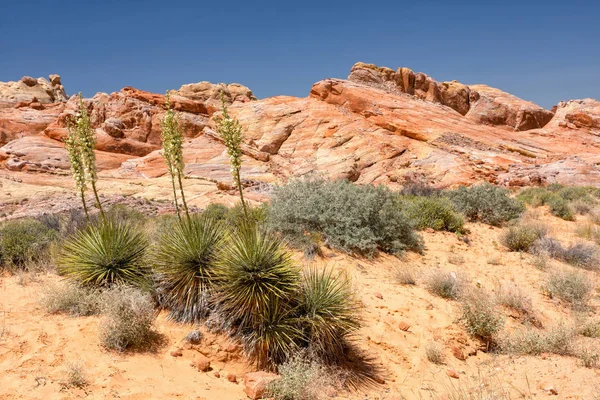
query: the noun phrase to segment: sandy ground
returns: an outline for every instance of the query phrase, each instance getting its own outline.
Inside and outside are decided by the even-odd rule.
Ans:
[[[545,296],[540,288],[549,273],[534,268],[532,256],[509,252],[498,243],[503,230],[479,224],[469,224],[469,245],[451,233],[423,232],[426,248],[424,255],[408,254],[401,259],[384,255],[373,260],[361,259],[326,250],[326,257],[315,261],[320,266],[328,265],[349,272],[363,305],[364,326],[356,339],[359,345],[382,366],[384,383],[339,395],[346,399],[476,399],[533,398],[592,399],[600,397],[600,371],[583,367],[578,359],[549,354],[538,357],[502,355],[478,351],[480,344],[469,338],[459,320],[461,304],[433,296],[424,289],[423,278],[433,270],[450,271],[465,275],[471,284],[495,293],[503,283],[515,283],[531,296],[537,319],[546,329],[562,322],[575,322],[575,316],[569,308]],[[99,344],[97,336],[98,317],[78,318],[46,314],[39,304],[40,292],[59,277],[50,273],[29,279],[16,276],[0,277],[0,399],[65,399],[78,398],[101,399],[244,399],[243,385],[229,382],[225,377],[231,371],[241,381],[245,372],[253,369],[237,351],[227,352],[230,344],[227,338],[209,335],[201,345],[183,350],[183,357],[172,357],[168,351],[180,342],[193,327],[167,322],[162,314],[157,321],[158,330],[166,336],[168,344],[154,354],[120,354],[104,350]],[[69,363],[82,362],[91,384],[83,390],[64,388],[61,384]],[[573,241],[576,223],[562,221],[543,212],[535,212],[551,227],[554,236],[565,242]],[[413,268],[418,272],[417,286],[402,286],[395,281],[395,271],[402,266]],[[424,349],[431,341],[442,345],[445,358],[444,365],[435,365],[427,360]],[[212,361],[213,371],[202,373],[191,367],[190,362],[198,352],[207,354]],[[522,324],[512,311],[499,308],[505,320],[505,329],[510,332]],[[588,316],[596,316],[600,303],[598,292],[594,292]],[[468,356],[462,361],[453,355],[453,350]],[[597,285],[597,273],[586,272]],[[407,331],[399,329],[402,322],[410,325]],[[556,262],[553,268],[572,268]],[[309,265],[298,253],[298,263]],[[455,372],[459,379],[449,377],[449,370]],[[559,394],[550,394],[551,387]]]

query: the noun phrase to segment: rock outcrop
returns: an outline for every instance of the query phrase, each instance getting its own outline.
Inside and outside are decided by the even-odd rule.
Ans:
[[[243,185],[249,193],[262,193],[265,185],[316,172],[364,184],[372,183],[398,187],[410,181],[422,181],[446,187],[484,180],[508,186],[520,186],[556,182],[600,185],[600,102],[590,99],[561,103],[552,112],[504,92],[482,85],[464,85],[458,82],[437,82],[426,75],[403,68],[395,70],[359,63],[353,67],[349,80],[328,79],[315,83],[306,98],[282,96],[256,100],[249,89],[239,85],[191,84],[171,93],[171,100],[178,113],[186,139],[184,150],[187,177],[213,183],[222,191],[234,193],[225,147],[216,132],[214,118],[218,113],[221,90],[231,103],[230,113],[239,119],[245,131],[243,177]],[[164,115],[166,96],[129,88],[110,94],[100,93],[85,101],[97,134],[100,168],[116,179],[153,179],[163,177],[167,173],[160,151],[160,122]],[[73,96],[67,103],[45,104],[34,102],[0,110],[1,165],[10,170],[65,173],[69,167],[61,141],[67,135],[66,122],[75,112],[78,100]]]
[[[544,127],[552,119],[553,113],[530,102],[525,101],[498,89],[482,85],[465,85],[457,81],[445,82],[438,82],[424,73],[415,73],[408,68],[399,68],[395,71],[386,67],[379,67],[373,64],[357,63],[352,67],[348,80],[392,92],[409,94],[423,100],[444,105],[478,123],[490,125],[506,126],[517,131],[522,131]]]
[[[0,82],[0,109],[5,108],[12,107],[19,104],[23,105],[32,103],[47,104],[61,102],[65,102],[67,97],[59,75],[54,74],[49,76],[49,80],[44,78],[34,78],[27,76],[22,77],[19,81]]]

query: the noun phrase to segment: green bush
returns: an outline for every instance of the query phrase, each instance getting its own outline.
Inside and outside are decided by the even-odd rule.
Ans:
[[[417,229],[431,228],[437,231],[447,231],[459,233],[464,233],[464,217],[455,211],[452,203],[449,199],[441,197],[405,197],[404,201],[406,205],[407,214],[414,224]]]
[[[578,309],[585,308],[588,299],[589,299],[593,286],[590,280],[584,274],[570,271],[551,273],[546,284],[546,290],[551,297],[556,297],[566,302],[572,307]]]
[[[153,349],[156,345],[160,343],[161,337],[154,329],[154,321],[157,313],[154,308],[154,303],[149,294],[144,293],[134,287],[116,286],[104,292],[101,298],[103,319],[100,324],[100,339],[103,346],[111,350],[124,351],[128,349],[137,350]]]
[[[523,252],[529,251],[536,241],[544,237],[547,233],[547,227],[540,224],[528,223],[530,224],[519,224],[509,227],[508,231],[501,237],[502,244],[509,248],[510,251]]]
[[[197,323],[208,314],[208,301],[213,287],[214,271],[219,252],[224,243],[225,229],[221,223],[208,214],[192,215],[189,221],[185,218],[180,222],[176,223],[170,231],[163,234],[160,238],[153,253],[153,264],[157,273],[158,287],[159,296],[165,307],[169,309],[171,318],[181,322]]]
[[[338,389],[340,386],[340,380],[331,370],[322,364],[303,355],[303,353],[295,356],[278,367],[280,378],[275,380],[268,385],[267,390],[268,397],[277,400],[323,400],[328,398],[327,389]]]
[[[255,358],[260,368],[270,367],[285,361],[289,355],[293,353],[302,335],[301,331],[293,317],[294,310],[291,306],[291,300],[296,297],[300,288],[300,272],[281,240],[269,234],[259,226],[253,223],[246,223],[241,225],[231,233],[229,244],[223,248],[215,273],[216,290],[215,299],[218,311],[226,326],[233,327],[240,337],[250,355]]]
[[[368,185],[361,186],[345,181],[327,181],[316,177],[294,181],[284,186],[275,188],[269,213],[269,224],[272,229],[282,234],[294,246],[304,248],[313,233],[320,233],[328,245],[349,252],[372,257],[379,250],[391,253],[396,253],[406,250],[420,250],[422,245],[402,207],[400,197],[384,187]]]
[[[521,201],[511,198],[509,190],[487,183],[466,187],[462,187],[446,192],[446,194],[454,204],[457,210],[461,212],[471,221],[480,221],[495,226],[499,226],[505,222],[519,217],[524,210],[524,206]]]
[[[80,284],[99,287],[109,286],[113,284],[126,284],[136,286],[145,286],[148,282],[149,269],[144,261],[148,243],[143,233],[133,225],[118,223],[110,221],[90,225],[65,242],[60,254],[57,268],[59,273]]]
[[[468,333],[473,336],[478,338],[488,343],[493,343],[495,334],[503,327],[503,320],[495,310],[495,306],[492,300],[486,294],[479,291],[474,291],[462,299],[462,320],[465,324]]]
[[[546,203],[549,207],[551,213],[556,216],[560,218],[568,221],[572,221],[575,219],[574,212],[570,205],[568,201],[561,197],[557,195],[550,195],[547,200]]]
[[[35,263],[41,261],[47,257],[52,243],[57,240],[58,236],[57,231],[48,227],[46,224],[35,219],[23,219],[4,222],[0,227],[0,268],[5,268],[9,270],[14,271],[27,268],[29,263]]]

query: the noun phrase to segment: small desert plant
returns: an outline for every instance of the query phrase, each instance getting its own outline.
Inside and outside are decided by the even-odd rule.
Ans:
[[[464,214],[470,221],[480,221],[491,225],[498,226],[505,222],[519,217],[524,210],[524,205],[520,201],[510,197],[510,192],[506,189],[486,183],[468,187],[460,187],[445,193],[455,205],[456,209]]]
[[[552,237],[544,236],[534,242],[529,251],[535,255],[541,255],[557,259],[560,259],[564,251],[564,248],[560,242]]]
[[[181,198],[182,206],[186,216],[189,218],[189,213],[182,184],[183,175],[185,166],[183,156],[183,135],[180,128],[178,116],[174,112],[170,99],[169,93],[166,94],[166,112],[161,124],[161,136],[163,149],[162,154],[166,164],[171,180],[175,207],[178,218],[181,219],[180,214],[177,191],[178,187]]]
[[[571,265],[588,270],[594,270],[598,269],[599,260],[598,249],[595,245],[583,243],[575,243],[564,249],[560,257],[561,260]]]
[[[204,338],[204,334],[199,329],[195,329],[191,331],[185,336],[184,341],[193,345],[199,344],[202,340]]]
[[[71,284],[59,284],[48,287],[42,295],[41,299],[41,303],[47,312],[53,314],[58,313],[76,316],[86,316],[98,314],[100,311],[100,292],[94,289],[86,288]]]
[[[457,299],[464,288],[464,282],[463,278],[455,273],[448,273],[440,271],[432,271],[427,277],[425,283],[428,291],[440,297],[448,299]]]
[[[86,375],[84,366],[82,362],[72,362],[67,365],[65,377],[61,382],[61,386],[68,388],[76,388],[81,389],[89,385],[89,380]]]
[[[450,264],[457,265],[461,265],[465,263],[465,257],[461,254],[451,254],[449,255],[448,256],[448,263]]]
[[[573,342],[575,338],[575,332],[571,327],[561,324],[551,328],[550,330],[546,331],[535,329],[527,329],[508,336],[503,337],[500,342],[500,349],[504,352],[516,354],[531,355],[538,355],[542,353],[552,353],[562,355],[573,355]]]
[[[166,232],[160,237],[154,252],[153,263],[158,276],[158,290],[165,307],[170,310],[170,316],[177,321],[196,323],[206,316],[209,310],[207,302],[213,288],[214,270],[218,257],[218,253],[224,244],[225,230],[221,223],[207,214],[192,215],[189,220],[184,220],[174,225],[172,230]]]
[[[549,295],[560,299],[566,302],[574,308],[584,308],[591,293],[593,286],[589,279],[584,274],[572,271],[564,271],[550,274],[547,282],[545,288]]]
[[[288,305],[300,288],[300,274],[284,244],[280,239],[269,234],[261,226],[248,222],[241,225],[231,233],[229,245],[224,248],[215,272],[217,287],[215,297],[218,307],[218,313],[228,320],[230,326],[236,326],[251,356],[256,359],[259,367],[264,367],[284,361],[292,350],[301,334],[290,319],[292,311]]]
[[[426,345],[425,350],[427,359],[431,362],[435,364],[442,364],[444,361],[444,356],[442,348],[439,344],[435,342],[431,342]]]
[[[408,266],[400,266],[395,271],[395,276],[396,280],[399,284],[406,285],[415,285],[416,283],[417,273],[414,267]]]
[[[600,338],[600,320],[596,319],[584,321],[578,325],[577,333],[583,336],[591,338]]]
[[[144,257],[148,244],[144,234],[133,226],[108,220],[88,227],[66,241],[59,257],[57,270],[62,274],[80,284],[94,286],[109,286],[113,284],[125,284],[142,286],[147,283],[149,270],[144,261]]]
[[[580,360],[583,366],[587,368],[598,368],[600,361],[600,354],[596,351],[586,346],[582,346],[579,350],[577,350],[575,354]]]
[[[272,398],[278,400],[318,400],[328,398],[327,391],[331,389],[336,390],[341,386],[339,377],[329,368],[320,363],[309,358],[302,354],[298,354],[278,367],[280,378],[270,383],[267,389],[267,394]]]
[[[304,248],[314,232],[320,234],[329,246],[360,255],[373,256],[379,250],[392,253],[398,253],[404,250],[420,250],[422,245],[421,240],[415,232],[409,219],[402,209],[402,202],[398,196],[385,187],[368,185],[361,186],[345,181],[328,181],[317,178],[308,178],[294,181],[275,189],[269,213],[269,222],[271,229],[281,233],[293,246]]]
[[[149,294],[146,294],[135,288],[122,286],[117,286],[104,292],[102,296],[102,312],[104,316],[100,325],[100,339],[103,346],[109,349],[120,351],[128,349],[152,349],[160,340],[160,336],[154,329],[153,325],[156,315],[153,301]]]
[[[579,224],[576,228],[576,233],[579,237],[595,242],[596,244],[600,244],[600,228],[595,224],[591,222],[586,222]]]
[[[563,198],[556,195],[552,195],[547,198],[546,203],[549,207],[551,213],[556,216],[560,218],[568,221],[572,221],[575,219],[574,212],[568,201]]]
[[[49,251],[52,244],[58,237],[57,232],[39,221],[34,219],[23,219],[4,222],[0,227],[0,269],[5,268],[14,271],[21,269],[26,269],[30,263],[34,263],[42,261],[49,256]]]
[[[422,229],[429,228],[440,231],[447,231],[460,233],[464,233],[464,218],[458,213],[454,209],[452,202],[446,198],[442,197],[407,197],[405,199],[407,214],[414,224],[417,229]]]
[[[531,298],[526,294],[519,287],[514,284],[505,284],[500,287],[497,296],[498,303],[504,306],[514,310],[526,317],[532,317],[533,311]]]
[[[496,333],[503,327],[503,321],[500,315],[495,311],[495,304],[491,298],[484,292],[479,289],[470,292],[461,299],[462,307],[462,316],[461,318],[464,323],[469,334],[482,340],[489,344],[494,342]]]
[[[403,186],[400,192],[401,196],[407,196],[430,197],[436,197],[441,196],[442,190],[433,186],[420,182],[412,182]]]
[[[243,134],[241,125],[237,119],[230,116],[225,101],[223,94],[222,97],[222,116],[216,120],[217,124],[217,130],[224,142],[229,157],[232,175],[239,192],[241,203],[246,217],[248,217],[247,206],[244,200],[240,173],[242,164],[242,151],[241,147],[243,142]]]
[[[525,252],[529,250],[537,240],[543,238],[547,233],[547,227],[540,224],[528,223],[530,224],[519,224],[509,227],[508,231],[501,237],[502,243],[512,251],[521,251]]]
[[[335,274],[332,269],[324,269],[320,271],[314,268],[309,268],[304,272],[299,309],[299,319],[306,332],[305,336],[311,351],[321,358],[332,362],[340,359],[343,355],[348,338],[360,328],[360,321],[358,317],[358,305],[351,287],[349,279],[345,275]]]

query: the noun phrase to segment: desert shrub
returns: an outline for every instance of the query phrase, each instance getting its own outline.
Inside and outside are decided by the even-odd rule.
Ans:
[[[518,194],[516,198],[521,201],[534,207],[538,207],[546,204],[547,200],[552,194],[548,189],[541,187],[530,187],[522,189]]]
[[[575,243],[564,249],[559,258],[563,261],[574,266],[588,270],[597,270],[599,261],[598,258],[598,249],[594,244],[580,243]]]
[[[577,333],[583,336],[591,338],[600,338],[600,320],[596,319],[592,319],[590,320],[584,321],[578,325]]]
[[[597,202],[591,202],[579,199],[572,202],[571,206],[574,212],[578,214],[583,215],[589,214],[593,210],[596,203]]]
[[[147,285],[149,269],[144,262],[144,258],[148,243],[143,233],[133,225],[109,221],[90,225],[65,242],[58,260],[57,268],[59,273],[80,284],[99,287],[115,284],[124,284],[142,286]]]
[[[309,178],[295,181],[275,189],[269,213],[269,224],[272,229],[279,232],[295,246],[302,248],[306,245],[307,239],[313,231],[319,233],[330,246],[349,252],[370,256],[381,250],[385,252],[396,253],[405,250],[421,250],[421,243],[402,207],[398,196],[385,187],[368,185],[361,186],[345,181],[328,181],[317,178]]]
[[[414,267],[406,266],[400,266],[395,271],[395,276],[396,280],[399,284],[406,285],[415,285],[416,283],[417,274]]]
[[[203,212],[203,214],[211,217],[216,220],[221,221],[228,227],[235,227],[246,221],[248,219],[257,223],[263,223],[267,218],[268,209],[265,205],[253,206],[246,205],[248,216],[246,217],[243,206],[239,203],[230,208],[222,204],[210,203]]]
[[[495,310],[495,304],[489,296],[480,290],[474,290],[462,298],[462,316],[461,318],[464,323],[469,334],[482,340],[488,343],[493,343],[495,334],[503,327],[503,321],[501,317]]]
[[[427,359],[431,362],[438,365],[444,363],[444,356],[442,348],[439,344],[435,342],[431,342],[426,345],[425,350]]]
[[[464,218],[454,210],[453,204],[447,198],[441,197],[406,197],[405,199],[407,214],[412,221],[417,229],[421,229],[430,228],[439,231],[447,231],[460,233],[464,233]]]
[[[527,295],[517,286],[513,284],[505,284],[500,287],[497,295],[498,303],[506,307],[510,308],[523,314],[531,314],[533,310],[531,298]]]
[[[327,391],[333,389],[338,389],[340,385],[340,380],[332,370],[324,365],[301,354],[293,357],[289,360],[278,367],[280,378],[270,383],[267,388],[268,397],[278,400],[316,400],[328,398]]]
[[[457,210],[461,212],[471,221],[480,221],[491,225],[498,226],[505,222],[519,217],[524,210],[524,206],[522,202],[516,199],[510,197],[510,192],[506,189],[486,183],[467,187],[463,186],[451,191],[447,191],[446,194],[454,204]]]
[[[143,213],[131,207],[121,204],[115,204],[108,209],[105,213],[107,218],[115,223],[120,224],[134,224],[142,226],[147,220],[147,216]],[[91,218],[99,222],[99,215],[95,215],[95,218]]]
[[[225,220],[229,211],[228,207],[222,204],[215,203],[211,203],[203,210],[203,215],[207,216],[215,220]]]
[[[57,284],[47,288],[42,295],[41,299],[41,303],[47,312],[53,314],[58,313],[76,316],[86,316],[98,314],[100,311],[100,292],[94,289],[86,288],[73,284]]]
[[[57,231],[50,228],[45,224],[35,219],[22,219],[20,220],[13,220],[4,222],[0,227],[0,268],[5,268],[11,271],[27,268],[29,264],[38,262],[48,257],[52,243],[58,238]]]
[[[208,301],[213,287],[214,271],[219,252],[224,243],[225,229],[221,223],[208,214],[191,215],[190,219],[184,219],[180,222],[175,224],[172,229],[161,236],[153,252],[153,264],[157,275],[159,296],[164,306],[170,310],[170,317],[178,321],[194,323],[198,322],[208,314]]]
[[[593,349],[584,346],[576,351],[575,355],[579,358],[583,366],[587,368],[598,368],[600,360],[600,354]]]
[[[575,338],[575,331],[571,327],[561,324],[551,328],[550,330],[546,331],[535,329],[527,329],[502,338],[500,341],[500,349],[504,352],[516,354],[531,355],[538,355],[542,353],[552,353],[562,355],[573,355],[573,342]]]
[[[535,255],[540,255],[549,257],[557,259],[560,259],[564,251],[564,248],[561,243],[557,240],[551,237],[545,236],[535,241],[533,245],[530,248],[530,252]]]
[[[550,296],[558,298],[566,302],[573,307],[578,308],[585,307],[587,301],[593,288],[593,286],[589,279],[584,274],[572,271],[564,271],[550,274],[547,282],[545,288]]]
[[[463,278],[454,273],[448,273],[440,271],[432,271],[427,277],[425,283],[428,291],[440,297],[448,299],[457,299],[464,288],[464,282]]]
[[[461,254],[450,254],[448,257],[448,263],[450,264],[457,265],[461,265],[465,263],[465,257]]]
[[[551,195],[547,198],[546,203],[549,207],[551,213],[556,216],[560,218],[568,221],[572,221],[575,219],[574,212],[570,205],[568,201],[561,197],[557,195]]]
[[[85,371],[84,366],[82,362],[73,362],[68,364],[66,370],[64,379],[60,383],[62,387],[69,388],[76,388],[81,389],[89,385],[89,380]]]
[[[547,233],[547,227],[538,223],[531,223],[527,224],[519,224],[509,227],[508,231],[501,237],[501,243],[512,251],[521,251],[525,252],[529,250],[537,240],[543,238]]]
[[[436,197],[441,196],[442,190],[433,186],[420,182],[414,182],[406,184],[401,188],[400,194],[404,196],[432,197]]]
[[[271,235],[258,225],[253,223],[245,223],[231,233],[230,243],[224,248],[215,272],[217,289],[215,297],[219,314],[224,320],[226,325],[234,327],[245,345],[247,351],[257,362],[258,366],[263,368],[284,362],[293,351],[302,333],[292,319],[293,310],[290,306],[290,301],[297,293],[300,287],[300,273],[280,238]]]
[[[600,244],[600,228],[595,224],[591,222],[583,222],[585,223],[578,224],[576,228],[576,235],[582,238],[595,242],[596,244]]]
[[[306,339],[311,352],[321,358],[332,362],[338,360],[343,356],[348,338],[360,328],[360,322],[358,315],[358,303],[355,298],[349,279],[345,275],[337,274],[331,269],[324,269],[320,271],[315,268],[309,268],[304,273],[298,315],[304,330]]]
[[[155,331],[153,326],[156,314],[151,296],[133,287],[116,286],[102,293],[102,312],[104,316],[100,324],[100,339],[103,346],[112,350],[123,351],[127,349],[138,350],[152,349],[160,340],[160,335]]]

